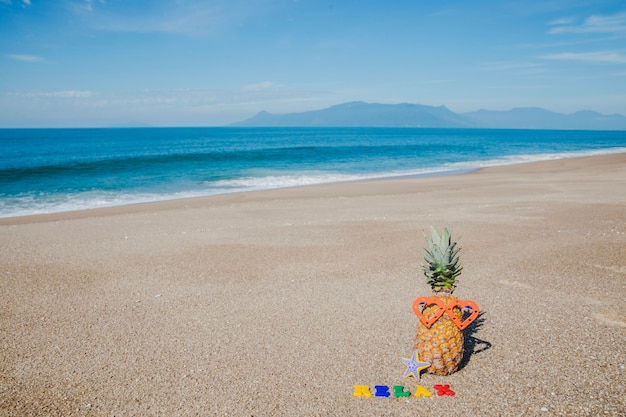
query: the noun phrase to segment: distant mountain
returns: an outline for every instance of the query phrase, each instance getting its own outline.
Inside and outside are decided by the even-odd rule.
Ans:
[[[558,113],[539,108],[531,107],[529,108],[515,108],[508,111],[499,111],[481,110],[462,114],[467,118],[474,121],[476,127],[499,128],[553,129],[606,130],[626,130],[626,117],[618,114],[605,115],[592,111],[584,110],[569,114]]]
[[[249,119],[232,124],[232,126],[292,126],[307,127],[311,126],[346,127],[376,127],[380,126],[399,127],[470,127],[474,124],[463,116],[451,111],[444,106],[436,107],[417,104],[373,104],[361,102],[350,102],[319,110],[286,114],[273,114],[263,111]]]
[[[285,114],[273,114],[263,111],[248,119],[231,124],[231,126],[304,127],[411,127],[438,128],[478,128],[543,129],[618,130],[626,130],[626,117],[618,114],[606,115],[591,111],[585,110],[570,114],[555,113],[541,108],[517,108],[507,111],[480,110],[461,114],[452,111],[443,106],[436,107],[418,104],[382,104],[359,102],[350,102],[319,110]]]

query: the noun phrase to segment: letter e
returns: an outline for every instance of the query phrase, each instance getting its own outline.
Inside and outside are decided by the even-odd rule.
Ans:
[[[376,390],[375,396],[380,397],[388,397],[390,396],[389,387],[387,386],[377,385],[374,387]]]

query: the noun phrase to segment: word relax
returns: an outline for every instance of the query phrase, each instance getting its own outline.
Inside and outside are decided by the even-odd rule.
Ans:
[[[354,385],[354,397],[371,397],[372,393],[367,385]],[[433,387],[437,392],[437,396],[452,396],[456,394],[450,388],[449,384],[441,385],[443,384],[437,384]],[[374,397],[389,397],[392,395],[390,392],[390,387],[385,385],[376,385],[374,388]],[[392,387],[393,397],[408,397],[412,395],[411,392],[401,385],[397,385]],[[420,385],[418,385],[413,395],[416,397],[429,397],[433,395],[431,391]]]

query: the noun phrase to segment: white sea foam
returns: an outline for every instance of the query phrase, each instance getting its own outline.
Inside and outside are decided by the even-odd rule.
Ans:
[[[196,188],[174,192],[119,193],[113,192],[95,191],[68,195],[64,194],[52,196],[24,195],[0,200],[0,217],[11,217],[72,211],[187,198],[241,192],[343,182],[413,176],[436,176],[467,172],[485,167],[576,157],[620,153],[626,153],[626,147],[556,153],[514,155],[496,159],[482,160],[443,164],[438,166],[396,171],[361,173],[332,173],[320,171],[309,171],[279,175],[253,176],[205,183]]]
[[[210,195],[214,193],[210,193],[195,191],[184,191],[175,193],[118,193],[120,194],[97,192],[83,193],[68,195],[62,195],[44,198],[36,198],[28,196],[16,198],[12,198],[11,201],[4,201],[0,200],[0,218],[64,212],[110,207],[187,198]]]
[[[470,161],[444,164],[438,166],[408,170],[401,170],[381,172],[375,172],[356,174],[332,173],[313,171],[297,174],[275,175],[248,177],[211,182],[211,186],[221,188],[226,192],[250,191],[321,184],[402,177],[434,176],[447,175],[467,172],[486,167],[508,165],[548,160],[554,160],[574,157],[599,155],[626,152],[626,148],[612,148],[599,150],[537,154],[515,155],[497,159]]]

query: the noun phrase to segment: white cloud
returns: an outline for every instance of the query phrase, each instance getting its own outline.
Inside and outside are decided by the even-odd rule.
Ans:
[[[162,33],[195,36],[217,33],[230,27],[238,27],[250,18],[267,13],[267,4],[269,0],[215,0],[208,2],[193,0],[180,0],[168,2],[156,2],[147,9],[142,2],[107,2],[103,0],[82,0],[67,3],[67,7],[75,14],[84,19],[85,23],[96,30],[110,32],[145,33]]]
[[[65,98],[88,98],[93,96],[93,93],[91,91],[77,90],[68,90],[64,91],[60,91],[49,93],[47,94],[52,97]]]
[[[536,68],[541,66],[540,64],[528,62],[506,61],[498,61],[494,62],[487,62],[480,65],[479,69],[485,71],[500,71],[523,70],[527,70],[532,68]]]
[[[420,83],[424,85],[438,85],[452,83],[457,81],[458,80],[450,79],[431,79],[429,80],[422,80]]]
[[[17,61],[34,63],[36,62],[40,62],[44,61],[44,58],[37,56],[33,55],[13,54],[9,54],[8,57],[12,59]]]
[[[617,33],[626,32],[626,12],[623,12],[612,15],[603,16],[597,15],[593,15],[587,18],[583,23],[576,25],[572,19],[558,19],[550,23],[553,27],[549,32],[550,34],[569,33]]]
[[[243,89],[249,91],[256,91],[269,89],[274,88],[279,88],[283,86],[272,81],[263,81],[265,82],[261,82],[244,86]]]
[[[573,18],[561,18],[559,19],[554,20],[548,23],[552,26],[563,25],[567,25],[575,23]]]
[[[22,0],[22,3],[23,7],[30,6],[31,6],[31,1],[29,0]],[[9,5],[12,4],[12,0],[0,0],[0,3],[7,4]]]
[[[90,91],[80,90],[62,90],[64,91],[44,92],[36,92],[14,93],[9,93],[13,96],[21,97],[38,98],[88,98],[93,97],[94,93]]]
[[[72,99],[84,106],[107,106],[113,108],[120,108],[130,106],[135,110],[153,108],[193,108],[201,106],[236,106],[262,102],[281,102],[305,99],[309,99],[318,93],[305,91],[287,90],[271,88],[264,89],[216,90],[199,90],[194,89],[182,90],[173,90],[130,92],[118,94],[101,93],[84,90],[36,91],[7,93],[9,97],[35,100],[42,102],[52,102],[56,100],[68,100]]]
[[[72,1],[66,3],[66,7],[71,11],[76,14],[84,14],[86,11],[90,14],[95,11],[94,2],[96,0],[82,0],[78,1]],[[100,0],[97,2],[105,6],[106,0]]]
[[[131,91],[114,93],[99,91],[75,90],[43,91],[18,91],[0,94],[0,126],[105,126],[133,120],[157,126],[179,125],[190,126],[222,125],[249,117],[263,109],[272,112],[282,113],[308,110],[312,108],[320,108],[337,102],[328,103],[327,93],[323,92],[280,89],[245,90],[241,88],[234,90],[210,90],[196,89]],[[327,100],[320,104],[320,97]]]
[[[550,54],[541,56],[541,58],[553,60],[563,60],[576,61],[591,62],[614,63],[620,64],[622,63],[626,63],[626,55],[613,51],[600,51],[596,52],[576,53],[569,52]]]

